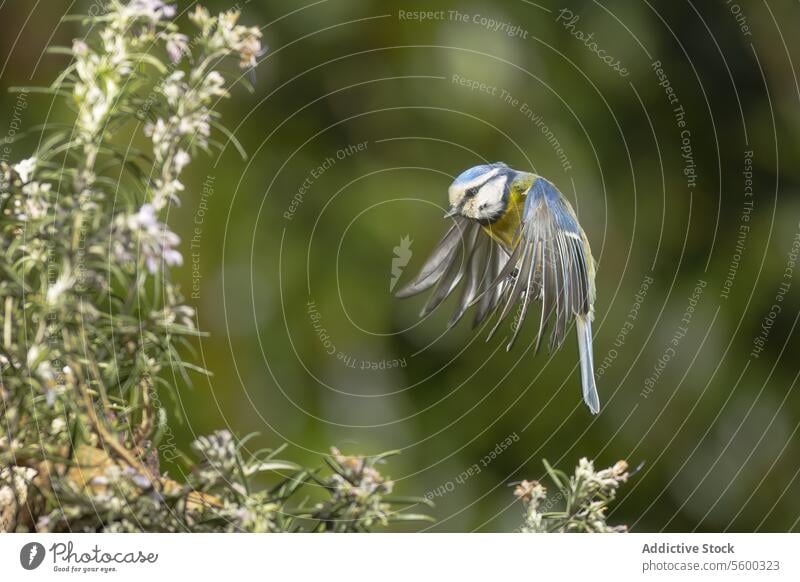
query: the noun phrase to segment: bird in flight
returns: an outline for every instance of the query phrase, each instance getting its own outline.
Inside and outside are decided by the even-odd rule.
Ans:
[[[454,326],[469,308],[475,306],[474,328],[493,314],[499,314],[490,333],[490,339],[511,312],[515,311],[512,333],[506,349],[511,350],[526,317],[530,303],[535,300],[541,303],[536,346],[537,353],[548,326],[550,326],[549,350],[561,348],[571,319],[575,318],[581,371],[583,399],[591,412],[596,415],[600,406],[594,376],[592,346],[592,325],[595,297],[595,266],[588,240],[569,202],[549,180],[532,173],[516,171],[502,162],[474,166],[460,174],[449,187],[450,208],[444,218],[452,218],[452,224],[436,246],[416,277],[397,292],[396,297],[409,297],[434,288],[421,313],[421,318],[433,311],[450,295],[458,295],[458,303],[449,325]]]

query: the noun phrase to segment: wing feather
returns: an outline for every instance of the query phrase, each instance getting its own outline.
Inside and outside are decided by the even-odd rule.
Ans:
[[[478,326],[490,315],[494,312],[503,294],[506,284],[505,279],[499,279],[502,272],[503,272],[510,261],[506,253],[497,245],[492,242],[490,249],[491,256],[485,272],[487,276],[485,280],[485,288],[479,294],[477,298],[473,300],[473,305],[477,300],[478,304],[475,318],[473,322],[473,328]]]
[[[488,257],[486,256],[490,249],[489,243],[486,238],[480,235],[479,229],[474,229],[473,239],[471,252],[467,259],[468,263],[461,294],[459,298],[458,306],[451,319],[448,325],[450,327],[454,326],[461,318],[468,308],[479,291],[480,286],[486,277],[486,272]]]
[[[462,217],[455,217],[452,225],[436,246],[417,276],[398,291],[395,296],[403,298],[419,294],[434,286],[434,290],[422,311],[421,316],[430,314],[462,284],[457,307],[448,325],[453,326],[460,320],[469,307],[479,302],[474,325],[478,325],[495,310],[505,288],[502,281],[498,280],[508,263],[509,255],[490,238],[482,234],[480,224]]]
[[[450,265],[459,248],[464,232],[468,226],[466,219],[454,220],[454,223],[448,230],[436,246],[416,277],[394,294],[400,298],[406,298],[420,293],[435,285],[440,279]]]

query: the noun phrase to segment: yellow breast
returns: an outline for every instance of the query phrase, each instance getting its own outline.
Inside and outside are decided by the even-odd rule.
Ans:
[[[511,190],[509,197],[509,203],[504,213],[500,219],[491,224],[482,227],[487,234],[510,251],[515,247],[519,234],[519,227],[521,223],[524,210],[524,205],[526,194],[521,194]]]

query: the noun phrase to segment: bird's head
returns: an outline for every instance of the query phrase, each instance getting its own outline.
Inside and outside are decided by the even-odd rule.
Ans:
[[[487,223],[491,223],[501,217],[508,205],[508,186],[517,173],[505,164],[500,162],[490,164],[475,166],[461,173],[453,182],[449,188],[449,195],[450,209],[446,217],[460,215],[473,220]]]

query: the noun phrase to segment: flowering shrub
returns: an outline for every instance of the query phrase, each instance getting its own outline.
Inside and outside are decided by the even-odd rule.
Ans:
[[[374,469],[383,458],[346,457],[335,451],[327,473],[276,459],[277,450],[246,454],[243,444],[225,430],[198,439],[191,445],[197,461],[183,484],[168,478],[159,467],[158,446],[169,423],[166,412],[158,406],[158,389],[176,390],[165,371],[189,381],[188,370],[202,371],[183,358],[191,338],[198,335],[194,313],[170,278],[170,269],[181,265],[180,239],[162,220],[169,206],[180,202],[182,173],[196,156],[212,146],[212,129],[221,128],[212,107],[243,74],[228,62],[252,70],[261,51],[260,29],[239,24],[239,12],[231,10],[215,16],[197,5],[188,17],[197,30],[191,39],[171,21],[176,8],[157,0],[108,1],[105,14],[87,20],[93,32],[66,51],[74,59],[48,89],[56,98],[65,98],[75,115],[72,127],[47,129],[34,155],[15,164],[0,164],[0,420],[0,531],[360,531],[410,516],[400,511],[416,500],[391,501],[391,484]],[[149,141],[149,151],[138,151],[129,145],[141,132]],[[256,490],[252,478],[267,473],[270,489]]]
[[[593,463],[585,458],[581,458],[572,477],[544,462],[548,475],[555,485],[557,492],[549,497],[546,488],[537,481],[523,481],[517,486],[513,494],[524,503],[526,511],[524,524],[519,531],[536,533],[557,532],[627,532],[627,526],[609,526],[606,522],[606,511],[609,503],[615,499],[617,488],[629,478],[628,466],[625,461],[618,461],[614,466],[596,472]]]
[[[344,455],[334,447],[328,460],[333,472],[329,479],[322,484],[330,492],[330,500],[316,504],[309,513],[309,517],[317,521],[320,529],[328,531],[367,531],[376,524],[387,525],[392,518],[407,519],[428,519],[423,516],[416,516],[409,514],[392,516],[392,505],[385,502],[385,496],[391,494],[394,484],[379,473],[375,465],[383,461],[387,454],[369,458]]]

